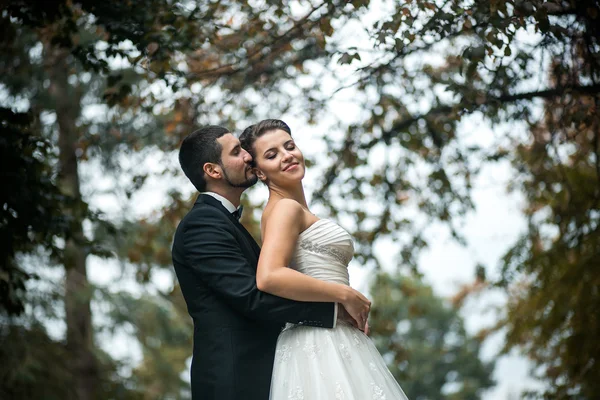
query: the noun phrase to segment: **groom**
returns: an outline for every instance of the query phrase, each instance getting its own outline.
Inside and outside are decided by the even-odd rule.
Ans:
[[[240,141],[226,129],[218,126],[206,126],[192,133],[183,140],[179,154],[179,161],[184,172],[200,193],[193,207],[180,223],[175,234],[172,252],[174,267],[190,314],[194,323],[194,345],[191,372],[192,398],[206,400],[268,400],[277,337],[286,322],[330,328],[335,326],[337,310],[335,303],[297,302],[281,298],[259,291],[256,285],[256,271],[260,248],[248,232],[238,221],[241,211],[239,207],[241,194],[258,180],[251,169],[252,158],[240,145]]]

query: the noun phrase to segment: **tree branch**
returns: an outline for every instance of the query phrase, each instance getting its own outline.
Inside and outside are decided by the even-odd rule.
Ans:
[[[319,19],[311,21],[309,17],[328,3],[324,2],[319,5],[314,7],[303,17],[299,20],[290,28],[285,32],[278,36],[272,37],[272,41],[258,46],[256,50],[248,54],[245,58],[249,65],[253,65],[261,61],[262,61],[261,55],[264,48],[269,48],[279,43],[278,48],[290,42],[306,31],[302,29],[307,22],[311,22],[314,25],[319,23]],[[243,61],[239,60],[234,62],[222,65],[199,72],[188,74],[188,77],[193,77],[197,79],[204,76],[219,75],[224,71],[223,75],[230,75],[240,71],[235,68]],[[287,39],[285,42],[281,43],[283,39]]]
[[[592,85],[583,86],[577,85],[567,85],[545,90],[512,94],[506,94],[495,97],[488,97],[491,101],[508,102],[512,102],[522,100],[530,100],[534,98],[542,98],[549,99],[562,96],[566,94],[575,94],[592,95],[600,93],[600,84],[594,84]],[[491,102],[489,101],[485,103]]]
[[[530,100],[536,98],[550,99],[568,94],[594,95],[600,93],[600,83],[588,86],[568,85],[546,90],[503,95],[495,97],[488,96],[487,101],[477,107],[495,102],[508,103],[524,100]],[[381,138],[376,138],[361,147],[365,148],[369,148],[378,142],[393,137],[397,132],[405,130],[414,123],[424,118],[432,116],[446,114],[454,110],[459,110],[467,108],[475,104],[466,102],[457,104],[452,106],[446,105],[439,106],[430,110],[426,113],[415,115],[399,121],[394,124],[390,130],[383,132]]]

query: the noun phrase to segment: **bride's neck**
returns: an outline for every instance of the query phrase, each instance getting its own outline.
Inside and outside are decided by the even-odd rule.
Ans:
[[[308,207],[302,184],[289,188],[285,188],[269,187],[269,202],[275,201],[286,198],[295,200],[301,205],[308,210]]]

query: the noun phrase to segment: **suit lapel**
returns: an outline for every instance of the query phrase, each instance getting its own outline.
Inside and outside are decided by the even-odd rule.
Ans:
[[[232,216],[234,223],[239,230],[244,234],[251,244],[252,247],[257,258],[259,257],[260,249],[259,245],[257,243],[252,236],[247,230],[237,219]]]
[[[249,244],[258,260],[260,250],[259,246],[252,236],[246,229],[222,204],[222,203],[210,195],[200,194],[195,202],[196,204],[201,203],[209,205],[214,207],[225,214],[232,222],[235,226],[243,235]]]

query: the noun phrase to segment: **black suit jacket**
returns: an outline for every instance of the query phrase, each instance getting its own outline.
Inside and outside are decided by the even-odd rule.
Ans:
[[[256,271],[260,248],[244,227],[214,198],[208,195],[200,195],[193,208],[180,223],[175,234],[172,252],[174,267],[190,314],[194,323],[194,345],[191,372],[192,396],[194,400],[236,400],[243,399],[268,400],[276,341],[285,322],[332,328],[334,316],[334,303],[296,302],[278,297],[259,291],[256,285]]]

